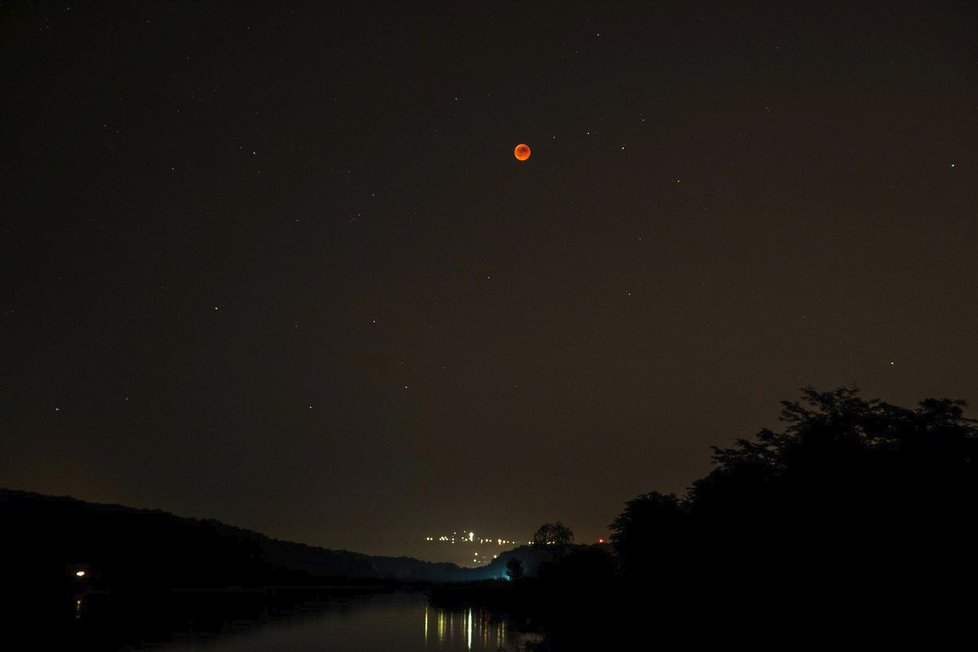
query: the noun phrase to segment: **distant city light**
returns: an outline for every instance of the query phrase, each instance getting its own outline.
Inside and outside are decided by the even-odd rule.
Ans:
[[[474,531],[465,529],[460,531],[453,530],[451,535],[426,536],[422,538],[428,542],[439,542],[443,543],[474,546],[516,546],[521,544],[514,539],[504,539],[500,537],[482,536],[477,536]],[[488,564],[499,556],[492,554],[491,550],[483,550],[482,554],[475,552],[471,563],[483,566]]]

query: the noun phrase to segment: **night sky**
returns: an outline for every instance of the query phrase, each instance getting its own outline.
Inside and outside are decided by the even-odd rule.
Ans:
[[[978,11],[975,2],[465,3],[13,2],[0,8],[0,486],[209,517],[283,538],[334,548],[439,558],[423,537],[463,527],[484,535],[528,538],[541,522],[562,519],[586,542],[602,536],[627,499],[654,489],[679,492],[710,469],[710,448],[778,424],[779,403],[810,383],[820,390],[855,382],[868,395],[909,406],[928,395],[978,401]],[[533,148],[525,163],[513,157],[518,142]]]

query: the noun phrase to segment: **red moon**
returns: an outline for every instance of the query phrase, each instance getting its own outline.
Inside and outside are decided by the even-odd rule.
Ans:
[[[528,159],[531,154],[531,150],[529,146],[521,143],[522,144],[517,145],[514,151],[514,155],[516,159],[520,161],[524,161]]]

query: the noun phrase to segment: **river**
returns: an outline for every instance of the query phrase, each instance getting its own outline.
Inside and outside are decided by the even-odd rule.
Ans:
[[[112,650],[153,650],[159,652],[263,652],[281,650],[292,652],[335,650],[347,652],[369,651],[410,652],[515,651],[533,649],[538,636],[517,631],[507,618],[477,607],[444,608],[432,606],[423,593],[394,592],[341,596],[290,607],[286,610],[266,610],[241,617],[224,617],[208,622],[201,619],[184,621],[169,632],[157,630],[150,636],[139,636],[112,646]]]

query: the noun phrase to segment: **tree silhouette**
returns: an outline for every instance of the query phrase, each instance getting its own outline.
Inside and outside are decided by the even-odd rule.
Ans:
[[[972,532],[978,513],[978,422],[965,417],[963,400],[924,399],[913,410],[862,397],[857,387],[840,387],[823,393],[807,386],[798,401],[782,401],[781,430],[763,429],[756,435],[713,450],[714,470],[694,483],[684,498],[654,492],[633,498],[610,526],[625,576],[675,601],[689,600],[733,614],[739,609],[785,618],[814,613],[831,603],[835,616],[897,613],[927,596],[928,604],[946,604],[953,599],[952,582],[963,586],[977,579],[972,559],[977,540]],[[708,594],[697,590],[709,585]]]
[[[666,571],[669,567],[661,563],[662,559],[676,553],[686,535],[688,512],[675,495],[651,492],[639,496],[627,502],[624,512],[616,518],[610,526],[612,533],[611,539],[621,559],[622,565],[629,573],[647,575],[654,567]]]
[[[784,401],[780,420],[787,425],[780,433],[764,429],[751,440],[739,440],[730,448],[714,448],[715,469],[703,479],[696,481],[687,497],[693,511],[703,516],[744,519],[754,522],[778,512],[796,522],[802,514],[806,522],[852,518],[862,530],[868,516],[878,528],[880,519],[918,517],[945,511],[949,505],[965,503],[975,496],[975,463],[978,459],[978,431],[973,420],[963,417],[964,401],[926,399],[913,411],[873,399],[861,399],[858,388],[843,387],[824,393],[810,387],[803,389],[801,402]]]
[[[559,520],[553,523],[545,523],[537,530],[533,536],[533,546],[559,545],[566,545],[573,542],[573,531]]]
[[[508,559],[506,566],[507,570],[507,575],[511,581],[516,582],[521,581],[524,576],[524,570],[522,562],[517,557],[512,557]]]

